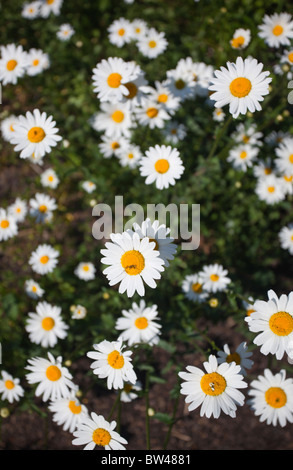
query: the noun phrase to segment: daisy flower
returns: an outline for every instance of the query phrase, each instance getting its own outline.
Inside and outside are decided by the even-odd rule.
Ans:
[[[133,231],[139,234],[140,238],[148,237],[150,242],[155,242],[155,249],[159,251],[160,257],[164,262],[164,264],[167,268],[169,265],[169,260],[174,260],[174,255],[177,251],[177,247],[174,242],[174,238],[170,236],[170,229],[163,224],[156,220],[152,223],[150,219],[148,218],[140,225],[134,222],[133,227]]]
[[[243,49],[249,45],[251,38],[251,33],[249,29],[238,28],[240,29],[236,29],[231,40],[230,39],[230,44],[233,49]]]
[[[57,265],[58,261],[59,251],[56,250],[51,246],[47,244],[40,244],[35,251],[33,251],[29,259],[29,263],[33,271],[41,275],[44,275],[53,271]]]
[[[268,204],[274,204],[278,203],[283,200],[284,200],[285,196],[284,187],[280,179],[275,174],[271,174],[263,178],[259,178],[256,186],[255,191],[257,195],[260,200],[265,202]]]
[[[87,314],[87,310],[84,306],[80,305],[75,305],[77,306],[72,306],[71,311],[72,315],[71,318],[74,319],[81,319],[85,318],[86,314]]]
[[[163,130],[164,137],[166,141],[172,144],[176,144],[185,138],[187,133],[187,130],[185,125],[176,121],[167,122],[165,127]]]
[[[172,95],[178,98],[182,102],[190,98],[194,97],[195,91],[195,81],[193,75],[186,70],[183,66],[178,64],[176,68],[171,70],[167,70],[167,78],[164,83],[169,89]]]
[[[131,105],[131,109],[134,110],[138,106],[140,106],[142,100],[149,92],[149,88],[148,81],[146,80],[144,71],[136,64],[136,78],[134,78],[130,81],[124,84],[128,91],[128,94],[123,96],[122,101],[129,101]]]
[[[53,347],[56,345],[59,339],[64,339],[67,335],[68,326],[64,322],[61,316],[61,308],[58,306],[54,306],[45,301],[43,302],[39,302],[36,307],[36,312],[29,312],[25,328],[29,335],[29,338],[32,343],[39,344],[44,348]]]
[[[88,357],[94,360],[94,361],[91,365],[94,374],[101,378],[107,378],[107,385],[108,389],[123,389],[125,381],[135,384],[137,379],[136,374],[133,368],[131,354],[132,356],[132,351],[123,351],[122,341],[111,341],[103,340],[102,342],[93,345],[94,350],[87,353]]]
[[[290,41],[293,37],[293,25],[292,16],[287,13],[275,13],[272,15],[265,15],[263,19],[263,23],[259,27],[259,31],[258,35],[265,41],[268,46],[273,47],[277,47],[290,45]]]
[[[282,248],[289,251],[289,253],[293,255],[293,224],[289,224],[289,225],[282,228],[279,233],[279,238],[280,244]]]
[[[86,192],[90,194],[91,193],[96,189],[96,184],[91,181],[84,181],[81,186],[82,186],[82,187]]]
[[[207,265],[203,267],[203,268],[199,273],[199,275],[202,280],[202,286],[203,290],[214,293],[216,292],[225,290],[228,285],[230,284],[231,280],[227,275],[229,270],[223,268],[223,266],[218,264],[210,264],[212,265]]]
[[[180,106],[181,100],[178,96],[176,97],[173,95],[168,86],[167,81],[161,82],[155,80],[154,87],[149,87],[148,92],[149,90],[149,97],[150,101],[154,101],[166,110],[170,115],[174,114],[178,110]]]
[[[45,292],[37,282],[32,279],[30,279],[25,281],[25,285],[24,287],[26,292],[28,296],[34,299],[37,299],[43,296],[44,292]]]
[[[121,103],[101,103],[100,111],[95,114],[92,118],[92,126],[96,131],[100,132],[104,132],[106,136],[114,140],[124,137],[129,139],[131,136],[131,130],[134,126],[133,118],[131,110],[131,103],[128,101]]]
[[[154,28],[149,28],[143,36],[139,38],[136,44],[140,53],[149,59],[153,59],[157,57],[164,52],[168,45],[168,42],[165,36],[165,32],[159,32]]]
[[[14,126],[17,121],[17,117],[14,115],[10,115],[10,116],[4,119],[2,119],[1,124],[1,131],[3,139],[7,142],[10,142],[11,137],[14,135]]]
[[[132,36],[135,41],[138,41],[140,38],[144,37],[148,30],[148,26],[146,22],[142,19],[137,18],[131,21],[132,35]]]
[[[26,368],[29,372],[26,374],[26,378],[29,384],[38,384],[34,394],[38,397],[42,395],[42,400],[45,402],[49,400],[55,400],[72,396],[71,395],[72,391],[76,391],[77,387],[72,381],[72,376],[67,368],[62,365],[62,357],[60,356],[56,358],[49,352],[47,354],[48,359],[40,357],[35,357],[28,359]]]
[[[3,370],[1,371],[2,379],[0,379],[0,389],[1,399],[4,400],[8,400],[10,404],[11,403],[15,401],[19,401],[20,399],[24,394],[24,390],[21,386],[20,383],[20,379],[16,378],[12,378],[14,377],[5,371]]]
[[[238,57],[235,63],[227,62],[227,68],[223,67],[219,70],[215,70],[215,78],[211,79],[211,86],[208,88],[213,92],[209,98],[215,102],[215,107],[221,108],[229,103],[229,111],[232,115],[236,119],[240,114],[246,114],[247,110],[252,113],[261,110],[260,101],[263,101],[265,95],[269,94],[269,84],[272,80],[268,71],[262,72],[263,64],[252,58],[247,58],[243,60],[242,57]]]
[[[49,118],[45,112],[41,113],[37,108],[32,113],[28,111],[25,116],[19,116],[16,124],[15,125],[15,133],[11,140],[11,143],[16,145],[14,149],[16,152],[20,151],[20,158],[26,158],[33,155],[42,157],[46,154],[51,152],[51,148],[56,146],[58,141],[63,140],[57,133],[59,129],[55,127],[56,123],[51,115]]]
[[[97,414],[93,412],[90,414],[91,418],[85,418],[73,434],[75,438],[72,442],[73,445],[85,445],[84,450],[93,450],[97,446],[102,447],[106,450],[126,450],[123,444],[127,444],[127,441],[123,438],[114,430],[116,426],[116,422],[114,421],[109,422],[105,420],[103,416]]]
[[[1,46],[0,73],[0,80],[3,85],[12,84],[16,84],[19,78],[23,77],[26,71],[27,57],[27,53],[23,49],[21,45],[16,46],[15,44],[9,44],[6,46]]]
[[[253,167],[253,173],[256,178],[259,179],[265,178],[267,176],[273,174],[272,161],[270,158],[268,158],[264,160],[258,160],[257,165],[256,163]]]
[[[13,215],[9,214],[7,210],[0,208],[0,241],[5,241],[17,235],[18,231],[18,227],[16,219]]]
[[[277,146],[275,150],[276,156],[275,164],[278,171],[282,173],[285,173],[290,175],[293,174],[293,139],[291,138],[286,138]]]
[[[246,388],[247,384],[243,380],[243,375],[240,374],[241,367],[233,362],[229,364],[228,363],[218,364],[216,356],[210,355],[207,361],[203,363],[206,373],[197,367],[191,366],[186,367],[187,372],[179,372],[179,377],[185,381],[181,384],[181,394],[186,395],[185,402],[190,404],[187,410],[192,411],[200,406],[200,416],[219,418],[222,411],[227,415],[234,418],[236,414],[237,405],[242,406],[245,398],[243,394],[237,389]]]
[[[284,192],[285,195],[289,195],[293,194],[293,176],[292,174],[288,175],[285,174],[285,175],[280,176],[279,179],[283,186]]]
[[[120,340],[126,342],[130,346],[140,343],[148,344],[151,346],[157,344],[159,340],[160,330],[161,326],[157,322],[158,317],[157,305],[153,305],[147,308],[145,301],[141,300],[139,306],[136,302],[132,303],[132,308],[128,310],[122,310],[122,317],[118,318],[115,326],[116,330],[122,331],[119,337]]]
[[[151,147],[145,152],[145,156],[142,157],[140,164],[140,172],[141,176],[146,177],[145,184],[151,184],[155,182],[157,189],[161,190],[175,184],[177,179],[179,179],[184,171],[184,167],[181,159],[179,156],[179,151],[174,147],[162,145],[163,146],[155,145],[155,147]]]
[[[284,50],[282,54],[280,62],[283,64],[288,64],[291,68],[293,65],[293,48],[289,48],[289,49]]]
[[[117,152],[121,150],[125,147],[129,145],[129,140],[123,137],[120,137],[116,139],[114,139],[110,136],[103,135],[102,137],[101,135],[101,141],[98,145],[99,149],[103,155],[104,158],[110,158],[113,156],[117,156]]]
[[[130,21],[122,17],[123,18],[116,19],[108,28],[108,36],[110,43],[115,45],[120,48],[131,41],[133,38],[133,29]]]
[[[148,126],[152,129],[157,128],[163,128],[167,120],[171,119],[171,117],[166,110],[159,103],[154,100],[149,99],[145,97],[141,102],[139,107],[135,108],[135,116],[139,124],[143,126]]]
[[[73,433],[77,428],[88,416],[88,411],[85,405],[81,404],[73,392],[70,397],[64,398],[60,398],[49,403],[48,408],[53,415],[52,419],[65,431],[70,431],[68,432]]]
[[[27,54],[27,60],[26,73],[30,76],[34,76],[41,73],[42,72],[48,68],[50,64],[50,62],[48,54],[39,49],[31,48]]]
[[[56,34],[58,38],[62,41],[67,41],[74,35],[75,31],[73,27],[70,24],[66,23],[64,24],[62,24]]]
[[[187,275],[184,279],[182,283],[182,290],[184,293],[187,299],[200,303],[205,301],[208,297],[208,293],[203,291],[203,282],[199,274],[195,273],[196,274]]]
[[[213,112],[213,119],[218,122],[223,122],[226,116],[226,115],[222,108],[215,108]]]
[[[230,150],[227,159],[227,161],[231,163],[235,170],[247,171],[247,169],[253,166],[253,162],[255,161],[257,156],[259,152],[258,148],[249,144],[239,144]]]
[[[54,169],[52,168],[48,168],[41,174],[40,178],[42,186],[54,189],[57,187],[60,181]]]
[[[245,125],[245,123],[239,123],[236,127],[235,131],[232,133],[231,137],[236,143],[243,144],[248,144],[252,146],[259,146],[263,145],[261,140],[263,136],[263,134],[262,133],[257,131],[256,126],[257,125],[253,124]]]
[[[133,144],[129,144],[129,146],[126,146],[117,150],[116,155],[122,167],[127,167],[133,168],[137,167],[142,157],[142,153],[140,147],[137,145]]]
[[[95,277],[96,269],[92,262],[80,262],[77,266],[74,271],[74,273],[78,278],[86,281],[93,280]]]
[[[40,0],[40,16],[43,18],[47,18],[49,17],[51,13],[57,16],[59,16],[63,2],[63,0]]]
[[[128,96],[130,92],[126,85],[128,83],[132,81],[138,77],[140,69],[134,61],[127,62],[119,57],[109,57],[108,59],[104,59],[99,63],[96,66],[93,70],[92,80],[93,80],[94,91],[97,95],[98,99],[102,102],[106,101],[115,104],[120,101],[126,96]]]
[[[21,15],[23,18],[30,19],[34,19],[38,17],[39,13],[40,2],[39,0],[31,2],[27,3],[26,2],[23,6]]]
[[[250,358],[252,356],[252,352],[247,351],[246,342],[241,342],[237,347],[233,353],[227,344],[225,344],[222,351],[217,351],[217,360],[219,365],[225,362],[228,363],[234,362],[241,367],[240,372],[245,377],[247,374],[246,370],[251,368],[254,363]]]
[[[253,307],[255,311],[251,313],[248,323],[249,330],[254,333],[258,333],[253,342],[260,347],[260,352],[265,355],[271,354],[275,355],[278,360],[282,359],[285,353],[292,358],[293,356],[293,291],[288,296],[284,294],[278,298],[276,294],[273,290],[268,290],[268,301],[256,300]]]
[[[120,398],[121,402],[127,403],[131,402],[137,398],[138,397],[138,393],[136,392],[140,392],[142,389],[142,385],[140,381],[137,381],[135,384],[125,383],[120,395]]]
[[[26,216],[28,210],[26,201],[23,200],[18,197],[12,204],[8,206],[7,211],[8,215],[12,216],[16,222],[16,223],[23,222]]]
[[[248,402],[257,417],[258,415],[261,422],[266,422],[266,424],[276,426],[279,424],[282,428],[288,423],[286,422],[293,423],[293,380],[290,378],[286,378],[286,371],[282,370],[274,375],[269,369],[265,369],[263,375],[259,375],[257,379],[252,381],[248,393],[252,398]]]
[[[213,66],[205,64],[204,62],[194,62],[191,57],[186,57],[179,60],[176,67],[177,70],[181,70],[181,72],[184,76],[187,75],[189,76],[193,83],[193,87],[192,91],[194,96],[198,95],[201,96],[206,96],[208,93],[208,88],[210,84],[211,80],[213,76],[214,70]]]
[[[108,266],[103,272],[106,276],[111,286],[115,285],[119,283],[119,293],[127,292],[127,296],[132,297],[136,291],[140,296],[144,296],[145,292],[144,281],[150,288],[156,288],[157,285],[155,281],[161,278],[161,272],[164,271],[164,261],[160,258],[159,253],[155,248],[155,242],[150,242],[147,237],[141,239],[137,233],[131,234],[124,232],[121,234],[110,234],[111,241],[105,244],[106,249],[101,249],[102,258],[100,262]]]
[[[53,215],[53,211],[57,209],[56,200],[45,194],[40,193],[36,193],[34,197],[29,200],[30,209],[30,213],[36,220],[36,222],[48,222],[52,219]]]

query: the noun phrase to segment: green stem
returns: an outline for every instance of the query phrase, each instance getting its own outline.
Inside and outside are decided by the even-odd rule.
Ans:
[[[150,433],[149,406],[149,371],[147,371],[146,374],[145,394],[145,408],[146,406],[145,415],[146,435],[146,446],[147,450],[150,450]]]
[[[233,117],[231,114],[226,120],[222,128],[219,132],[214,142],[209,154],[207,158],[207,160],[210,160],[213,156],[218,146],[220,139],[222,138],[233,118]]]
[[[179,403],[180,394],[178,392],[173,408],[172,419],[169,425],[166,437],[164,442],[163,449],[164,450],[166,450],[171,436],[172,429],[176,421],[175,418],[177,411]]]
[[[114,412],[116,407],[120,402],[120,398],[121,392],[119,392],[113,404],[109,414],[108,416],[108,420],[109,422]]]

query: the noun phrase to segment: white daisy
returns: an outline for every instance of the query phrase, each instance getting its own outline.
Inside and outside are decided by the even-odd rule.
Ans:
[[[236,170],[247,171],[248,168],[252,167],[255,160],[259,152],[258,148],[249,144],[239,144],[230,150],[228,154],[227,161],[231,163]]]
[[[97,446],[102,447],[106,450],[125,450],[124,444],[128,442],[123,438],[114,430],[116,426],[116,422],[114,421],[109,422],[105,420],[103,416],[97,414],[93,412],[91,414],[91,419],[86,417],[73,434],[75,438],[72,442],[73,445],[85,445],[84,450],[93,450]]]
[[[61,398],[57,400],[51,401],[48,406],[49,411],[53,414],[52,418],[54,422],[61,426],[64,431],[68,431],[72,434],[77,428],[88,416],[88,411],[85,405],[80,403],[80,402],[76,397],[73,392],[70,397],[66,398]]]
[[[52,305],[45,301],[43,302],[39,302],[36,307],[36,312],[29,312],[25,328],[29,335],[29,338],[32,343],[39,344],[44,348],[53,347],[56,345],[59,339],[64,339],[67,335],[68,326],[64,322],[61,315],[61,308],[58,306]]]
[[[176,69],[181,71],[182,75],[189,75],[193,83],[193,87],[192,92],[193,96],[204,96],[208,95],[208,88],[210,84],[211,80],[213,76],[214,70],[213,66],[205,64],[204,62],[194,62],[191,57],[186,57],[179,60],[177,64]]]
[[[38,49],[33,48],[28,51],[27,56],[27,60],[26,73],[30,76],[34,76],[41,73],[42,72],[48,68],[50,64],[50,60],[48,54],[39,49]]]
[[[187,129],[185,125],[176,121],[167,122],[165,127],[163,130],[164,137],[167,142],[172,144],[176,144],[185,138],[187,133]]]
[[[149,88],[148,82],[145,77],[145,72],[135,63],[135,70],[137,77],[124,84],[128,91],[128,95],[123,95],[123,101],[130,101],[132,111],[136,109],[135,108],[141,104],[142,98],[146,97],[147,93],[149,93]]]
[[[288,423],[286,422],[293,423],[293,380],[290,378],[286,378],[286,371],[282,370],[274,375],[269,369],[265,369],[263,375],[259,375],[257,379],[252,381],[249,388],[248,393],[252,398],[247,401],[248,405],[250,405],[256,416],[259,416],[260,422],[266,422],[266,424],[276,426],[279,424],[282,428]]]
[[[99,149],[103,155],[104,158],[110,158],[113,156],[117,156],[117,152],[122,149],[123,149],[127,146],[128,146],[130,141],[122,136],[116,139],[114,139],[110,136],[103,135],[102,137],[101,135],[101,143],[98,144]]]
[[[3,85],[12,84],[16,84],[19,78],[23,77],[26,71],[27,57],[27,53],[23,49],[21,45],[16,46],[15,44],[9,44],[5,46],[1,46],[0,73],[0,80]]]
[[[252,352],[247,351],[247,347],[246,342],[241,342],[237,347],[233,353],[227,344],[225,344],[222,351],[217,351],[217,360],[220,365],[225,362],[228,363],[234,362],[241,367],[240,372],[243,376],[247,376],[247,369],[250,369],[254,363],[250,358],[252,356]]]
[[[94,374],[101,378],[107,378],[107,385],[108,389],[123,389],[125,381],[134,384],[137,379],[136,374],[133,368],[131,356],[133,352],[129,350],[125,351],[120,340],[110,342],[110,341],[105,340],[101,342],[93,345],[94,350],[87,353],[88,357],[94,360],[94,361],[91,365]]]
[[[5,241],[17,235],[18,233],[18,227],[17,222],[15,216],[11,215],[8,211],[2,208],[0,208],[0,241]]]
[[[286,195],[292,195],[293,193],[293,174],[287,175],[286,174],[281,176],[278,178],[283,186],[285,196]]]
[[[203,267],[203,269],[199,272],[199,276],[202,281],[202,286],[203,290],[214,293],[216,292],[225,290],[228,285],[230,284],[231,280],[227,275],[229,270],[223,268],[223,266],[218,264],[210,264],[212,265],[207,265]]]
[[[140,381],[137,381],[135,384],[125,383],[120,395],[120,398],[121,402],[127,403],[131,402],[137,398],[138,396],[138,391],[139,393],[142,389],[142,385]]]
[[[262,144],[262,140],[263,134],[260,132],[258,132],[255,124],[250,124],[246,125],[246,124],[241,122],[237,125],[235,130],[232,134],[231,137],[236,143],[247,144],[253,146],[261,146]]]
[[[223,122],[226,116],[226,115],[222,108],[215,108],[213,112],[213,119],[218,122]]]
[[[292,16],[287,13],[275,13],[271,15],[265,15],[263,19],[263,23],[259,27],[259,37],[263,38],[267,44],[271,47],[275,47],[284,46],[290,45],[290,41],[293,37],[293,25]]]
[[[10,115],[10,116],[6,118],[1,121],[1,131],[3,139],[7,142],[10,142],[11,137],[14,135],[14,126],[17,121],[17,117],[14,115]]]
[[[53,211],[57,209],[56,200],[45,194],[40,193],[36,193],[34,197],[29,200],[30,209],[30,213],[36,220],[36,222],[50,222],[53,216]]]
[[[173,95],[168,86],[166,81],[162,82],[156,81],[155,80],[154,87],[149,87],[148,92],[149,90],[149,97],[150,101],[154,101],[162,107],[171,115],[175,113],[179,108],[181,103],[181,99],[178,96],[176,97]]]
[[[284,200],[285,196],[284,187],[282,183],[278,177],[274,174],[270,174],[264,178],[259,178],[256,186],[255,191],[257,195],[260,200],[265,202],[268,204],[274,204],[278,203],[283,200]]]
[[[46,187],[54,189],[57,187],[60,181],[58,176],[53,168],[49,168],[45,170],[40,176],[41,183],[43,187]]]
[[[43,296],[44,292],[45,292],[44,289],[42,289],[38,282],[37,282],[32,279],[30,279],[25,281],[25,285],[24,287],[26,292],[28,296],[34,298],[34,299],[38,299]]]
[[[284,294],[278,298],[276,294],[273,290],[268,290],[268,301],[256,300],[253,306],[254,310],[249,317],[248,326],[250,331],[258,334],[253,341],[257,346],[260,346],[260,352],[265,355],[271,354],[275,355],[278,360],[282,359],[285,352],[289,357],[293,358],[293,291],[288,296]]]
[[[241,367],[233,362],[229,364],[228,363],[218,364],[217,359],[214,355],[210,355],[207,361],[203,363],[206,373],[197,367],[191,366],[186,367],[187,372],[179,372],[179,377],[185,381],[181,384],[181,394],[186,395],[185,402],[190,404],[187,410],[192,411],[200,406],[200,416],[219,418],[221,411],[233,418],[236,416],[237,405],[242,406],[244,403],[245,396],[237,389],[246,388],[247,384],[243,380],[243,375],[240,374]]]
[[[36,165],[42,166],[44,163],[44,157],[45,155],[42,156],[33,154],[27,157],[27,160]]]
[[[132,36],[135,41],[137,41],[147,33],[148,27],[147,23],[142,19],[138,18],[137,18],[131,21],[132,35]]]
[[[55,127],[56,123],[51,115],[49,118],[45,112],[41,113],[37,108],[32,113],[28,111],[25,116],[19,116],[16,124],[15,125],[15,133],[10,142],[15,145],[14,151],[20,152],[20,158],[26,158],[33,155],[42,157],[46,154],[51,152],[51,148],[56,146],[58,141],[63,140],[57,133],[59,129]]]
[[[268,158],[264,160],[259,160],[258,159],[257,164],[254,165],[253,169],[253,173],[256,178],[259,179],[265,178],[267,176],[273,173],[272,162],[273,161],[269,158]]]
[[[131,130],[134,126],[133,116],[131,110],[131,103],[128,101],[121,103],[101,103],[100,111],[95,114],[92,118],[92,126],[96,131],[100,132],[104,132],[106,136],[116,140],[121,137],[130,138],[131,136]]]
[[[87,314],[87,310],[84,306],[80,305],[75,305],[77,306],[72,306],[71,311],[71,318],[74,319],[81,319],[85,318],[86,314]]]
[[[290,175],[293,174],[293,138],[286,138],[277,146],[275,150],[276,156],[275,164],[278,171],[282,173],[285,173]]]
[[[293,48],[290,48],[283,51],[283,52],[280,60],[281,64],[287,64],[291,67],[293,67]]]
[[[78,278],[86,281],[93,280],[95,277],[96,269],[92,262],[80,262],[77,266],[74,271],[74,273]]]
[[[188,71],[187,71],[183,65],[177,64],[177,68],[167,71],[167,78],[164,83],[169,89],[172,95],[180,99],[181,103],[182,102],[190,98],[194,97],[195,93],[195,87],[196,83],[192,74]]]
[[[96,190],[96,184],[91,181],[84,181],[81,186],[82,186],[82,187],[86,192],[90,194],[91,193]]]
[[[146,31],[145,35],[139,38],[136,44],[140,53],[149,59],[153,59],[157,57],[164,52],[168,45],[168,42],[165,36],[165,32],[159,32],[154,28],[150,28]]]
[[[241,114],[246,114],[247,110],[252,113],[261,110],[259,102],[263,100],[265,95],[269,94],[269,84],[272,80],[268,71],[262,73],[263,64],[252,58],[247,58],[243,60],[242,57],[238,57],[235,63],[227,62],[227,68],[223,67],[219,70],[215,70],[215,78],[211,79],[211,85],[208,89],[215,92],[211,94],[210,99],[215,101],[215,107],[221,108],[229,103],[229,111],[235,119]]]
[[[230,39],[230,44],[233,49],[243,49],[249,45],[251,38],[251,33],[249,29],[237,28],[239,29],[236,29],[231,40]]]
[[[29,263],[33,271],[39,274],[44,275],[53,271],[58,263],[59,251],[56,250],[51,246],[47,244],[40,244],[35,251],[33,251],[29,259]]]
[[[23,18],[30,19],[34,19],[38,17],[39,13],[40,1],[38,0],[36,1],[34,1],[27,3],[26,2],[23,6],[21,15]]]
[[[52,14],[58,16],[60,13],[63,2],[63,0],[40,0],[40,16],[43,18],[47,18]]]
[[[140,172],[141,176],[146,177],[145,184],[151,184],[155,182],[157,188],[161,190],[175,184],[177,179],[179,179],[184,171],[184,167],[181,159],[179,156],[179,151],[174,147],[162,145],[163,146],[155,145],[155,147],[151,147],[145,152],[145,156],[142,157],[140,164]]]
[[[59,28],[59,29],[56,34],[58,38],[62,41],[67,41],[75,34],[75,30],[74,29],[70,24],[66,23],[63,23]]]
[[[279,232],[279,238],[280,244],[282,248],[289,251],[289,253],[293,255],[293,224],[289,224],[289,225],[282,227],[282,228]]]
[[[26,373],[26,378],[29,384],[38,384],[34,394],[38,397],[42,395],[42,400],[45,402],[49,400],[55,400],[72,396],[71,395],[72,391],[76,391],[77,387],[72,380],[72,376],[68,369],[62,365],[62,357],[60,356],[56,358],[49,352],[47,354],[48,359],[40,357],[35,357],[28,359],[26,369],[31,372]]]
[[[26,201],[23,200],[18,197],[13,201],[15,202],[8,206],[7,211],[8,215],[10,215],[15,219],[16,223],[23,222],[27,214],[28,209]]]
[[[157,323],[158,317],[157,305],[154,305],[147,307],[145,301],[141,300],[139,305],[134,302],[129,310],[122,310],[122,316],[117,319],[115,326],[116,330],[122,331],[118,339],[126,342],[130,346],[141,343],[147,344],[151,346],[157,344],[159,340],[160,331],[161,325]]]
[[[169,260],[174,260],[174,255],[177,251],[177,247],[174,242],[174,238],[170,234],[170,229],[165,226],[167,225],[161,224],[157,219],[152,223],[150,219],[148,218],[140,225],[134,222],[133,227],[133,231],[138,234],[141,239],[148,237],[150,242],[155,242],[155,250],[159,251],[160,257],[164,262],[164,264],[167,268],[169,265]]]
[[[13,403],[15,401],[19,401],[20,399],[24,394],[24,390],[22,386],[20,384],[20,380],[19,378],[15,378],[4,370],[1,371],[2,379],[0,379],[0,388],[1,400],[8,400],[9,403]]]
[[[115,45],[120,48],[126,44],[128,44],[133,38],[133,29],[131,24],[129,20],[122,17],[121,18],[114,20],[112,24],[108,28],[108,36],[110,43]]]
[[[140,239],[139,235],[135,233],[132,235],[124,231],[122,234],[111,234],[110,237],[112,241],[105,244],[106,249],[101,249],[102,258],[100,262],[108,266],[103,272],[106,276],[111,286],[115,285],[119,283],[119,293],[127,292],[128,297],[132,297],[136,291],[142,297],[145,293],[144,281],[150,288],[156,288],[157,285],[155,281],[161,278],[161,272],[164,271],[164,261],[159,257],[159,253],[155,248],[155,242],[150,242],[147,237]]]
[[[136,119],[137,119],[139,124],[143,126],[148,126],[152,129],[157,128],[162,128],[165,126],[165,122],[171,119],[170,114],[156,101],[152,99],[144,98],[141,102],[139,106],[134,110]]]
[[[203,282],[199,274],[195,273],[196,274],[187,275],[184,279],[182,283],[182,290],[187,298],[192,301],[201,303],[205,301],[208,296],[208,292],[203,291],[203,285],[202,287]]]
[[[137,167],[142,157],[142,153],[140,148],[138,145],[132,144],[128,144],[130,145],[124,147],[117,150],[116,155],[122,167],[127,167],[133,168]]]
[[[93,70],[92,80],[93,80],[94,91],[101,102],[111,102],[112,104],[116,104],[121,101],[126,95],[126,97],[130,94],[130,90],[126,86],[126,84],[134,80],[139,76],[140,68],[134,61],[127,62],[119,57],[109,57],[108,59],[104,59],[96,65],[96,66]]]

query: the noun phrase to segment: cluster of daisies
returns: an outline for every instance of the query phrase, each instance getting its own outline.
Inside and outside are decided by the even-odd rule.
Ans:
[[[60,16],[61,8],[64,0],[35,0],[31,2],[25,2],[23,6],[21,14],[23,18],[29,19],[42,18],[48,18],[52,14],[56,16]]]
[[[216,263],[209,265],[205,265],[199,272],[187,275],[182,282],[182,290],[186,298],[194,302],[201,303],[207,301],[210,297],[210,296],[219,292],[223,292],[227,290],[227,288],[231,282],[231,280],[228,276],[228,270],[221,265]]]

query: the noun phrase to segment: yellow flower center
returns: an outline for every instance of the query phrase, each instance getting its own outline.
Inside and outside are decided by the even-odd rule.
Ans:
[[[125,29],[124,28],[120,28],[118,32],[118,35],[123,36],[125,33]]]
[[[122,255],[121,260],[121,264],[127,274],[132,275],[137,275],[141,273],[145,266],[145,260],[143,256],[139,251],[135,250],[129,250]]]
[[[80,414],[81,412],[81,405],[76,405],[76,402],[74,400],[70,400],[68,406],[70,410],[73,414]]]
[[[136,29],[135,27],[135,32],[138,33],[142,32],[141,31],[141,28],[137,27]]]
[[[123,392],[130,393],[133,388],[134,387],[130,384],[125,384],[123,390],[125,391]]]
[[[288,313],[284,311],[280,311],[272,315],[269,321],[269,326],[273,333],[274,333],[278,336],[286,336],[290,334],[293,330],[293,320],[292,316]]]
[[[115,149],[120,148],[120,144],[117,142],[112,142],[111,147],[113,149]]]
[[[129,153],[128,156],[129,159],[133,159],[134,157],[133,153]]]
[[[49,317],[44,317],[42,321],[42,328],[47,331],[48,331],[52,330],[55,324],[55,322],[53,318]]]
[[[241,359],[240,355],[236,352],[232,353],[228,355],[227,354],[226,361],[228,363],[234,362],[238,365],[240,365],[241,361]]]
[[[45,213],[47,210],[47,206],[45,205],[40,205],[39,207],[39,211],[43,213]]]
[[[43,264],[45,264],[49,261],[49,257],[46,255],[45,255],[40,258],[40,262]]]
[[[215,282],[219,280],[219,276],[216,274],[211,274],[210,277],[211,281]]]
[[[268,175],[272,173],[272,169],[270,168],[265,168],[264,172],[265,172],[266,175]]]
[[[12,123],[9,128],[11,132],[14,132],[14,128]]]
[[[0,224],[1,228],[5,229],[9,227],[9,225],[10,225],[8,220],[2,220]]]
[[[288,60],[293,63],[293,52],[290,52],[288,55]]]
[[[244,42],[245,42],[245,38],[243,36],[239,36],[237,37],[232,39],[232,40],[231,44],[233,48],[238,48],[242,46],[243,46]]]
[[[109,87],[114,88],[118,88],[120,86],[122,77],[119,73],[112,73],[108,76],[107,80],[107,84],[108,82]]]
[[[138,89],[136,85],[132,82],[127,82],[129,83],[125,84],[126,88],[128,89],[129,93],[126,97],[128,99],[133,99],[137,94]]]
[[[240,158],[243,159],[245,159],[247,156],[247,152],[246,151],[242,151],[240,154]]]
[[[242,139],[244,143],[248,143],[250,139],[250,137],[246,135],[244,135]]]
[[[59,380],[61,376],[61,372],[59,368],[58,367],[54,365],[50,365],[46,370],[46,377],[51,381],[55,381]]]
[[[180,90],[184,88],[186,86],[185,82],[181,79],[177,79],[179,80],[176,80],[175,85],[176,88]]]
[[[268,192],[273,193],[275,191],[275,187],[274,186],[270,186],[267,188]]]
[[[36,60],[33,60],[33,66],[37,66],[39,64],[39,60],[38,59],[34,59]]]
[[[5,387],[10,390],[14,388],[15,386],[14,382],[11,380],[6,380],[5,383]]]
[[[275,36],[280,36],[283,32],[284,28],[280,25],[276,25],[273,29],[272,31]]]
[[[286,182],[292,182],[293,180],[293,175],[289,176],[286,176],[285,174],[284,179]]]
[[[156,41],[152,40],[150,41],[149,42],[149,47],[151,48],[155,48],[157,44]]]
[[[286,405],[287,399],[286,392],[285,394],[284,390],[279,387],[270,387],[265,393],[265,399],[266,401],[271,407],[276,408],[280,408]]]
[[[54,3],[55,0],[46,0],[46,3],[50,5]]]
[[[116,350],[114,350],[109,354],[107,359],[108,363],[111,367],[115,369],[119,369],[123,368],[124,364],[124,358],[122,354],[120,354],[120,352]]]
[[[162,103],[166,103],[168,99],[168,95],[163,93],[159,95],[158,98],[158,102]]]
[[[225,378],[217,372],[214,372],[206,374],[201,378],[200,385],[203,391],[206,395],[215,396],[221,395],[225,390],[227,385]]]
[[[13,59],[12,59],[8,61],[6,65],[8,71],[13,71],[17,65],[17,61]]]
[[[104,447],[110,443],[111,437],[110,433],[106,430],[102,428],[98,428],[93,432],[92,437],[92,438],[96,445],[102,446]]]
[[[122,112],[123,111],[117,110],[111,115],[113,116],[111,116],[114,122],[119,123],[123,121],[124,117],[124,113]]]
[[[248,316],[249,316],[254,312],[256,311],[252,308],[251,308],[249,309],[248,309],[246,313],[247,315]]]
[[[138,318],[135,321],[135,326],[139,329],[143,329],[147,328],[148,324],[148,320],[144,317],[143,316]]]
[[[229,87],[232,95],[238,98],[242,98],[246,96],[250,93],[252,86],[251,81],[248,79],[244,77],[239,77],[232,80]]]
[[[41,127],[34,127],[30,129],[27,136],[29,141],[33,143],[38,143],[42,141],[45,137],[46,135],[44,131]]]
[[[153,107],[149,108],[148,108],[146,112],[147,116],[152,119],[153,118],[155,118],[158,114],[158,109],[157,109]]]
[[[48,175],[48,180],[49,182],[53,182],[54,180],[54,178],[51,174],[49,177]]]
[[[160,159],[156,161],[155,165],[155,169],[158,173],[162,174],[166,173],[169,169],[170,165],[167,159]]]
[[[195,283],[193,283],[191,287],[194,292],[197,293],[201,293],[202,291],[202,284],[201,284],[197,282]]]
[[[33,291],[31,292],[35,292],[33,293],[37,292],[37,288],[34,284],[34,286],[32,286],[31,290]]]
[[[293,154],[290,154],[289,159],[290,163],[293,163]]]

